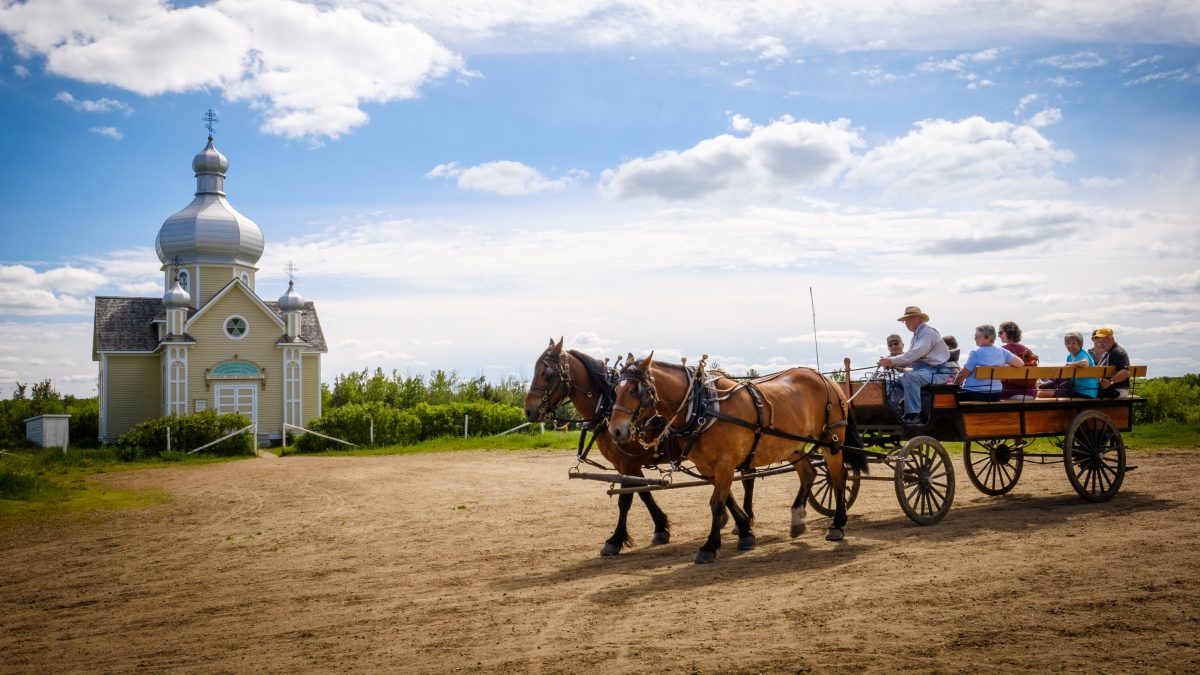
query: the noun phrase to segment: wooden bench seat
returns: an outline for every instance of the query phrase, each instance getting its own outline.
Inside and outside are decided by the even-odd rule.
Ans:
[[[975,377],[982,380],[1016,380],[1097,378],[1112,377],[1118,370],[1112,366],[1095,366],[1075,367],[1053,366],[1020,367],[1004,366],[988,366],[976,368]],[[1147,370],[1147,366],[1134,366],[1130,365],[1129,370],[1132,377],[1145,377]]]

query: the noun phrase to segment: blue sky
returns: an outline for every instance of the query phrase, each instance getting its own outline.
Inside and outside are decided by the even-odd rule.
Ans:
[[[574,0],[538,9],[519,2],[304,2],[277,0],[166,4],[150,0],[0,4],[0,144],[10,156],[0,167],[0,396],[16,382],[52,378],[61,390],[93,394],[96,365],[89,360],[93,296],[162,294],[153,242],[162,221],[188,203],[195,188],[189,161],[204,144],[203,111],[218,111],[216,145],[229,158],[228,197],[267,237],[257,290],[269,300],[283,293],[288,259],[300,266],[298,289],[318,306],[330,345],[323,376],[367,366],[411,372],[452,367],[467,375],[525,374],[551,335],[599,355],[649,351],[672,358],[708,353],[731,370],[815,364],[808,287],[815,290],[822,361],[873,362],[905,305],[922,305],[941,332],[967,338],[977,323],[1017,320],[1045,363],[1060,358],[1062,332],[1111,324],[1134,358],[1159,375],[1200,371],[1194,337],[1200,326],[1200,180],[1200,9],[1181,3],[895,2],[883,14],[874,3],[746,3]]]

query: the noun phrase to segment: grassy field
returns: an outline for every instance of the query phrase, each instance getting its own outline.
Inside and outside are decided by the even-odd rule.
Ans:
[[[56,449],[23,449],[3,452],[0,456],[0,528],[35,522],[53,516],[88,518],[100,517],[107,510],[146,506],[170,500],[168,495],[155,492],[126,492],[109,490],[88,478],[97,474],[178,465],[201,465],[216,462],[235,461],[240,458],[186,455],[176,452],[159,459],[134,462],[120,462],[109,449],[72,449],[66,454]],[[325,456],[401,455],[485,450],[498,452],[540,450],[570,454],[578,446],[578,432],[548,432],[536,435],[516,434],[501,437],[441,438],[414,445],[348,449],[318,453]],[[1140,426],[1124,436],[1127,447],[1136,453],[1169,449],[1200,450],[1200,424],[1157,423]],[[1038,439],[1028,451],[1053,453],[1059,451],[1049,439]],[[948,443],[947,449],[956,454],[961,452],[961,443]],[[278,449],[274,452],[290,455],[290,449]]]

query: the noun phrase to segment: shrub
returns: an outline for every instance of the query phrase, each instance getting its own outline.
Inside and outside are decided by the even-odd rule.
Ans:
[[[213,441],[248,424],[245,418],[235,413],[221,415],[211,409],[187,416],[171,416],[154,419],[138,424],[116,440],[114,450],[118,458],[124,461],[160,456],[167,448],[167,428],[171,431],[171,450],[188,451]],[[204,450],[204,452],[221,455],[252,454],[253,442],[248,432],[234,436]]]
[[[1147,399],[1145,404],[1135,406],[1135,420],[1140,423],[1149,423],[1163,421],[1170,421],[1179,423],[1200,422],[1200,386],[1191,384],[1187,378],[1156,378],[1139,383],[1136,393]]]
[[[464,416],[469,420],[469,432],[473,435],[490,435],[511,429],[524,421],[524,413],[520,408],[486,401],[432,405],[422,402],[406,410],[398,410],[381,402],[349,404],[329,410],[325,415],[309,422],[308,429],[363,446],[370,445],[370,424],[374,420],[374,445],[408,445],[421,441],[444,436],[462,435]],[[314,452],[329,449],[344,449],[348,447],[309,433],[296,438],[295,447],[298,452]]]
[[[407,412],[397,410],[379,401],[365,404],[349,404],[330,410],[321,417],[310,421],[308,429],[362,446],[370,445],[372,422],[374,426],[374,444],[379,445],[404,445],[414,443],[420,439],[421,424],[417,417]],[[346,449],[348,446],[311,434],[304,434],[296,439],[295,448],[298,452],[315,452],[328,449]]]

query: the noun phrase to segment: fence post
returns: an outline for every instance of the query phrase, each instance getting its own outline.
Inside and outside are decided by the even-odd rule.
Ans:
[[[167,449],[168,453],[171,449],[171,428],[168,426],[166,429],[166,441]]]
[[[468,437],[469,423],[469,414],[464,414],[464,432],[463,437],[466,438]]]
[[[540,422],[540,433],[544,435],[545,431],[545,425],[543,421],[541,424]]]
[[[374,444],[373,421],[373,417],[369,417],[369,445],[373,446]]]

